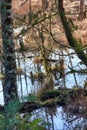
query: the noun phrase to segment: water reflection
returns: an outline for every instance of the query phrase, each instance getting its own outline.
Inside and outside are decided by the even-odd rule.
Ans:
[[[27,53],[17,53],[16,56],[16,63],[18,67],[22,68],[24,73],[20,75],[17,76],[18,93],[21,100],[23,100],[22,98],[27,95],[32,92],[35,93],[33,92],[39,91],[37,90],[41,87],[42,83],[37,81],[36,79],[32,84],[30,76],[31,71],[33,73],[37,73],[38,71],[38,64],[34,64],[33,61],[33,57],[39,54],[37,53],[39,52],[33,52],[35,53],[29,52]],[[71,70],[70,69],[69,67],[71,67],[70,61],[71,60],[72,64],[72,67],[73,65],[75,69],[85,69],[85,67],[82,63],[80,66],[80,61],[72,49],[69,50],[68,53],[71,54],[71,59],[70,59],[69,58],[69,57],[66,51],[63,51],[63,55],[61,54],[60,53],[60,49],[59,51],[58,49],[54,51],[56,52],[51,54],[51,58],[58,60],[59,60],[59,56],[60,54],[60,58],[64,58],[64,63],[66,67],[65,69],[65,73],[69,73],[67,72]],[[82,75],[75,73],[73,74],[68,74],[63,78],[61,78],[57,80],[54,79],[55,84],[54,88],[57,88],[66,86],[68,88],[78,85],[78,86],[82,87],[86,78],[86,75]],[[2,99],[0,100],[0,104],[3,104],[3,93],[4,92],[0,91],[0,94]],[[44,72],[44,69],[42,64],[40,64],[39,67],[40,71]],[[0,89],[1,91],[2,89],[2,84],[0,80]],[[59,75],[58,73],[57,77],[57,79]]]
[[[46,121],[51,123],[51,125],[47,127],[47,130],[86,130],[87,128],[87,120],[85,116],[84,118],[80,115],[74,115],[68,111],[67,112],[67,108],[57,107],[54,107],[50,108],[42,108],[37,110],[33,112],[34,117],[32,118],[38,117],[42,117]],[[37,80],[35,80],[32,84],[30,76],[31,70],[33,73],[38,72],[38,66],[35,64],[33,64],[33,59],[27,58],[32,55],[32,53],[24,54],[17,53],[17,66],[21,66],[19,67],[22,68],[25,73],[22,74],[17,76],[18,93],[21,101],[23,97],[23,96],[27,96],[29,93],[33,93],[37,92],[40,87],[41,87],[42,83]],[[66,75],[65,79],[64,83],[62,78],[56,82],[58,82],[58,85],[54,88],[63,87],[65,84],[66,86],[67,87],[71,87],[76,85],[77,84],[82,86],[84,82],[85,78],[86,80],[86,75],[82,75],[74,74],[76,75],[70,74]],[[74,68],[79,69],[79,64],[80,60],[78,58],[75,54],[73,54],[73,58],[71,58],[71,60],[73,64]],[[0,82],[0,104],[3,104],[3,97],[2,84],[0,80]],[[65,65],[71,67],[69,60],[68,54],[67,56],[64,56],[64,61]],[[52,58],[53,57],[58,60],[59,56],[60,55],[56,55],[52,54]],[[44,72],[43,66],[41,65],[39,69]],[[67,68],[65,69],[65,73],[66,73],[71,70],[68,68]],[[84,65],[80,65],[80,68],[85,68],[85,66]],[[75,77],[77,81],[77,83],[76,84]],[[56,53],[61,53],[57,51]],[[67,54],[65,51],[64,54]],[[72,50],[69,51],[72,52]],[[55,79],[54,80],[56,83]]]
[[[48,122],[52,124],[46,127],[48,128],[45,129],[50,130],[87,130],[87,118],[84,118],[79,115],[78,116],[70,114],[68,111],[68,113],[64,111],[63,107],[53,107],[51,108],[42,108],[37,110],[33,112],[34,117],[33,118],[39,117],[43,118],[46,122]]]

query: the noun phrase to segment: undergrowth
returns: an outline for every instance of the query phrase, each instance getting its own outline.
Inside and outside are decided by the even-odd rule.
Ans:
[[[0,116],[0,130],[44,130],[49,123],[47,123],[41,118],[37,118],[39,117],[35,118],[33,117],[32,113],[25,113],[27,114],[23,113],[19,113],[20,107],[21,107],[19,101],[17,100],[13,100],[13,101],[9,103],[9,105],[5,107],[5,109],[3,113],[1,111]]]

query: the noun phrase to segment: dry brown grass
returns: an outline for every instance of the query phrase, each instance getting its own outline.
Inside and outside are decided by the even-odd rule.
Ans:
[[[77,39],[83,42],[81,43],[84,45],[86,45],[87,43],[87,18],[82,20],[83,21],[80,21],[76,18],[79,16],[75,15],[70,15],[67,17],[69,17],[78,28],[78,29],[73,32],[73,36]],[[52,18],[51,30],[55,39],[61,43],[65,45],[68,45],[68,42],[65,35],[64,30],[62,26],[60,18],[57,16],[56,18],[56,16]],[[35,39],[35,32],[32,31],[32,28],[24,37],[24,45],[28,48],[36,48],[36,49],[40,47],[41,43],[41,40],[39,36],[37,36],[39,37]],[[79,1],[71,2],[70,2],[67,0],[68,1],[64,1],[64,5],[66,13],[68,10],[69,12],[73,10],[73,13],[77,12],[76,11],[76,6],[80,7],[79,6]],[[47,35],[49,34],[45,34],[45,36],[44,41],[45,39],[44,45],[46,48],[50,48],[48,47],[51,46],[54,48],[62,48],[62,46],[54,43],[51,38],[48,37],[51,37]],[[15,5],[13,9],[16,11],[18,11],[17,7],[18,8],[22,8],[22,11],[24,11],[26,12],[26,10],[23,10],[23,8],[19,6],[21,3],[20,4],[19,0],[13,0],[13,4],[17,5],[16,7]],[[42,23],[46,26],[47,30],[49,27],[49,23],[48,21],[48,25],[47,27],[47,23],[46,21]],[[17,45],[16,43],[16,48],[21,48]],[[40,28],[40,26],[38,23],[38,28]],[[14,33],[15,37],[17,36],[16,32],[15,35]],[[27,8],[24,4],[25,7],[24,8],[26,7],[27,10]],[[22,13],[21,11],[19,12]]]
[[[77,15],[73,15],[77,12],[77,7],[79,10],[80,2],[81,1],[74,1],[76,2],[71,2],[67,3],[67,6],[65,6],[65,11],[68,12],[68,11],[72,13],[74,14],[72,15],[70,15],[68,16],[78,28],[78,29],[73,32],[73,35],[76,39],[81,41],[83,45],[86,45],[87,43],[87,39],[86,41],[87,37],[87,18],[86,18],[82,20],[78,20],[79,15],[79,11],[78,9],[78,14]],[[68,7],[68,10],[67,9]]]
[[[15,14],[22,15],[20,16],[25,15],[28,13],[29,13],[29,1],[26,1],[23,5],[23,1],[21,0],[12,0],[12,5],[13,13]],[[31,6],[32,10],[36,9],[38,9],[36,8],[41,9],[42,4],[41,1],[42,0],[37,1],[39,0],[32,0],[31,2]]]

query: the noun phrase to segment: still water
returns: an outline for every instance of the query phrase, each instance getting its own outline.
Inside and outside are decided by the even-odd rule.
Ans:
[[[42,118],[47,122],[48,122],[52,123],[47,127],[47,130],[87,130],[87,118],[84,118],[78,115],[79,116],[72,115],[71,113],[64,111],[63,107],[55,107],[51,108],[42,108],[37,110],[33,112],[34,117],[33,118],[41,117]]]
[[[42,117],[46,121],[51,123],[51,125],[46,129],[51,130],[87,130],[87,119],[84,118],[78,115],[78,116],[73,115],[66,112],[62,107],[56,107],[58,108],[53,107],[55,108],[42,108],[37,110],[33,112],[34,117]],[[30,74],[31,70],[33,73],[37,72],[37,65],[33,63],[33,59],[28,58],[30,55],[35,56],[31,53],[27,53],[29,54],[18,54],[16,55],[17,59],[16,62],[18,67],[19,65],[26,73],[22,75],[18,75],[17,78],[18,92],[20,100],[24,99],[23,98],[23,96],[27,96],[30,93],[38,91],[38,90],[41,85],[41,83],[37,81],[37,80],[32,83],[31,81]],[[70,74],[66,75],[64,80],[64,82],[62,78],[57,81],[54,78],[54,81],[55,83],[58,82],[58,85],[54,87],[55,89],[62,86],[63,88],[64,84],[67,88],[70,88],[74,86],[78,85],[78,87],[83,87],[84,81],[85,81],[87,76],[85,75],[81,75],[76,73],[74,74]],[[64,54],[65,55],[60,57],[64,58],[64,63],[66,67],[65,68],[65,73],[69,72],[70,70],[70,68],[68,68],[74,66],[74,69],[85,69],[85,66],[82,64],[80,64],[80,60],[78,58],[74,53],[74,51],[70,49],[69,52],[70,53],[72,53],[71,58],[71,59],[69,57],[65,51],[63,51]],[[3,96],[2,84],[0,80],[0,104],[4,105]],[[51,55],[52,58],[59,59],[59,54],[58,50],[56,51],[54,52],[58,53],[58,55],[52,54]],[[41,70],[44,71],[42,64],[41,66]],[[71,66],[70,61],[71,60],[72,64],[72,66]]]

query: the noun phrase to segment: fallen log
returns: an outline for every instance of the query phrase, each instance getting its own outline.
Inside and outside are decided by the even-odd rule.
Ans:
[[[70,102],[75,100],[76,99],[85,100],[86,103],[87,101],[87,89],[83,89],[79,88],[81,89],[65,89],[53,90],[49,90],[43,93],[39,100],[32,101],[28,101],[26,102],[20,103],[20,109],[19,111],[20,113],[31,112],[42,107],[53,107],[59,105],[59,106],[63,106],[69,104]],[[4,106],[0,105],[0,111],[4,111]]]

